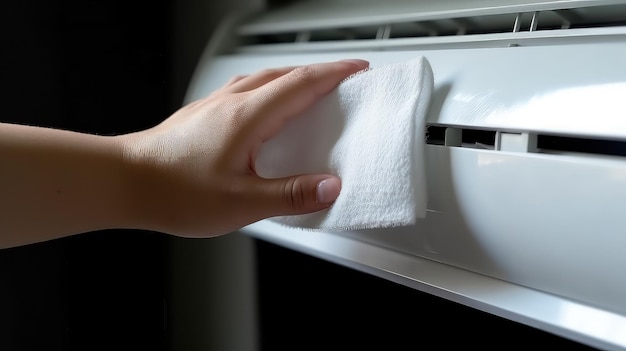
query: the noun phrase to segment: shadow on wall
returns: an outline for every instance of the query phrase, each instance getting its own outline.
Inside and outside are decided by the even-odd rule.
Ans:
[[[286,3],[286,1],[244,0],[216,1],[195,0],[173,1],[172,44],[172,104],[177,107],[182,104],[187,87],[204,49],[210,36],[221,21],[234,11],[253,11],[262,9],[268,6],[275,6],[274,3]]]

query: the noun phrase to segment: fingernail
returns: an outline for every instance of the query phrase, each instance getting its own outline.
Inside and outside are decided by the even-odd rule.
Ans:
[[[323,180],[318,183],[316,193],[316,199],[318,203],[324,204],[328,204],[334,202],[338,196],[340,192],[341,185],[339,179],[335,177],[331,177]]]
[[[356,59],[344,59],[339,61],[343,62],[347,62],[355,64],[361,67],[365,67],[369,65],[369,62],[364,60]]]

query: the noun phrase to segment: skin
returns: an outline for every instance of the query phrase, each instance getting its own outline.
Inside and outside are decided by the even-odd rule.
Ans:
[[[262,144],[277,134],[289,120],[301,114],[350,75],[368,67],[368,62],[359,60],[346,60],[296,67],[277,68],[231,79],[225,86],[202,99],[186,105],[155,127],[135,133],[116,136],[100,136],[39,127],[0,123],[0,248],[14,247],[97,230],[118,228],[145,229],[183,237],[211,237],[229,233],[254,222],[274,216],[310,213],[329,207],[340,192],[340,179],[330,174],[306,174],[277,179],[263,179],[255,173],[256,154]]]

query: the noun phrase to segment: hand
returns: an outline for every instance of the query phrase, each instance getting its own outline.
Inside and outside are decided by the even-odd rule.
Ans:
[[[311,106],[348,76],[369,66],[365,61],[353,60],[263,71],[252,75],[233,79],[225,86],[207,97],[183,107],[159,125],[144,131],[113,137],[93,135],[55,129],[0,123],[0,248],[28,244],[96,230],[122,228],[151,230],[186,237],[209,237],[227,233],[259,220],[273,216],[303,214],[328,208],[340,191],[340,179],[330,174],[295,175],[282,179],[263,179],[255,173],[255,159],[260,146],[279,132],[285,124]]]
[[[207,97],[183,107],[159,125],[151,129],[118,137],[123,147],[125,158],[131,164],[129,196],[135,216],[132,226],[187,237],[207,237],[227,233],[259,220],[273,216],[302,214],[325,209],[336,199],[340,190],[340,179],[330,174],[295,175],[280,179],[263,179],[255,173],[256,154],[262,143],[276,135],[289,120],[299,115],[350,75],[367,67],[367,62],[358,59],[298,67],[290,67],[263,71],[247,76],[234,78],[223,87]]]

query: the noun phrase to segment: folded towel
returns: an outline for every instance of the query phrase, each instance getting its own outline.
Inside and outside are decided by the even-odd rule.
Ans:
[[[340,177],[342,184],[341,192],[333,205],[328,209],[305,215],[275,217],[270,220],[294,227],[334,231],[403,226],[414,224],[416,220],[425,216],[427,195],[425,181],[424,154],[425,120],[433,87],[433,73],[427,60],[422,56],[411,60],[372,68],[358,73],[347,79],[303,115],[292,120],[279,135],[265,143],[259,152],[256,164],[257,173],[262,177],[273,178],[308,173],[330,173]]]

